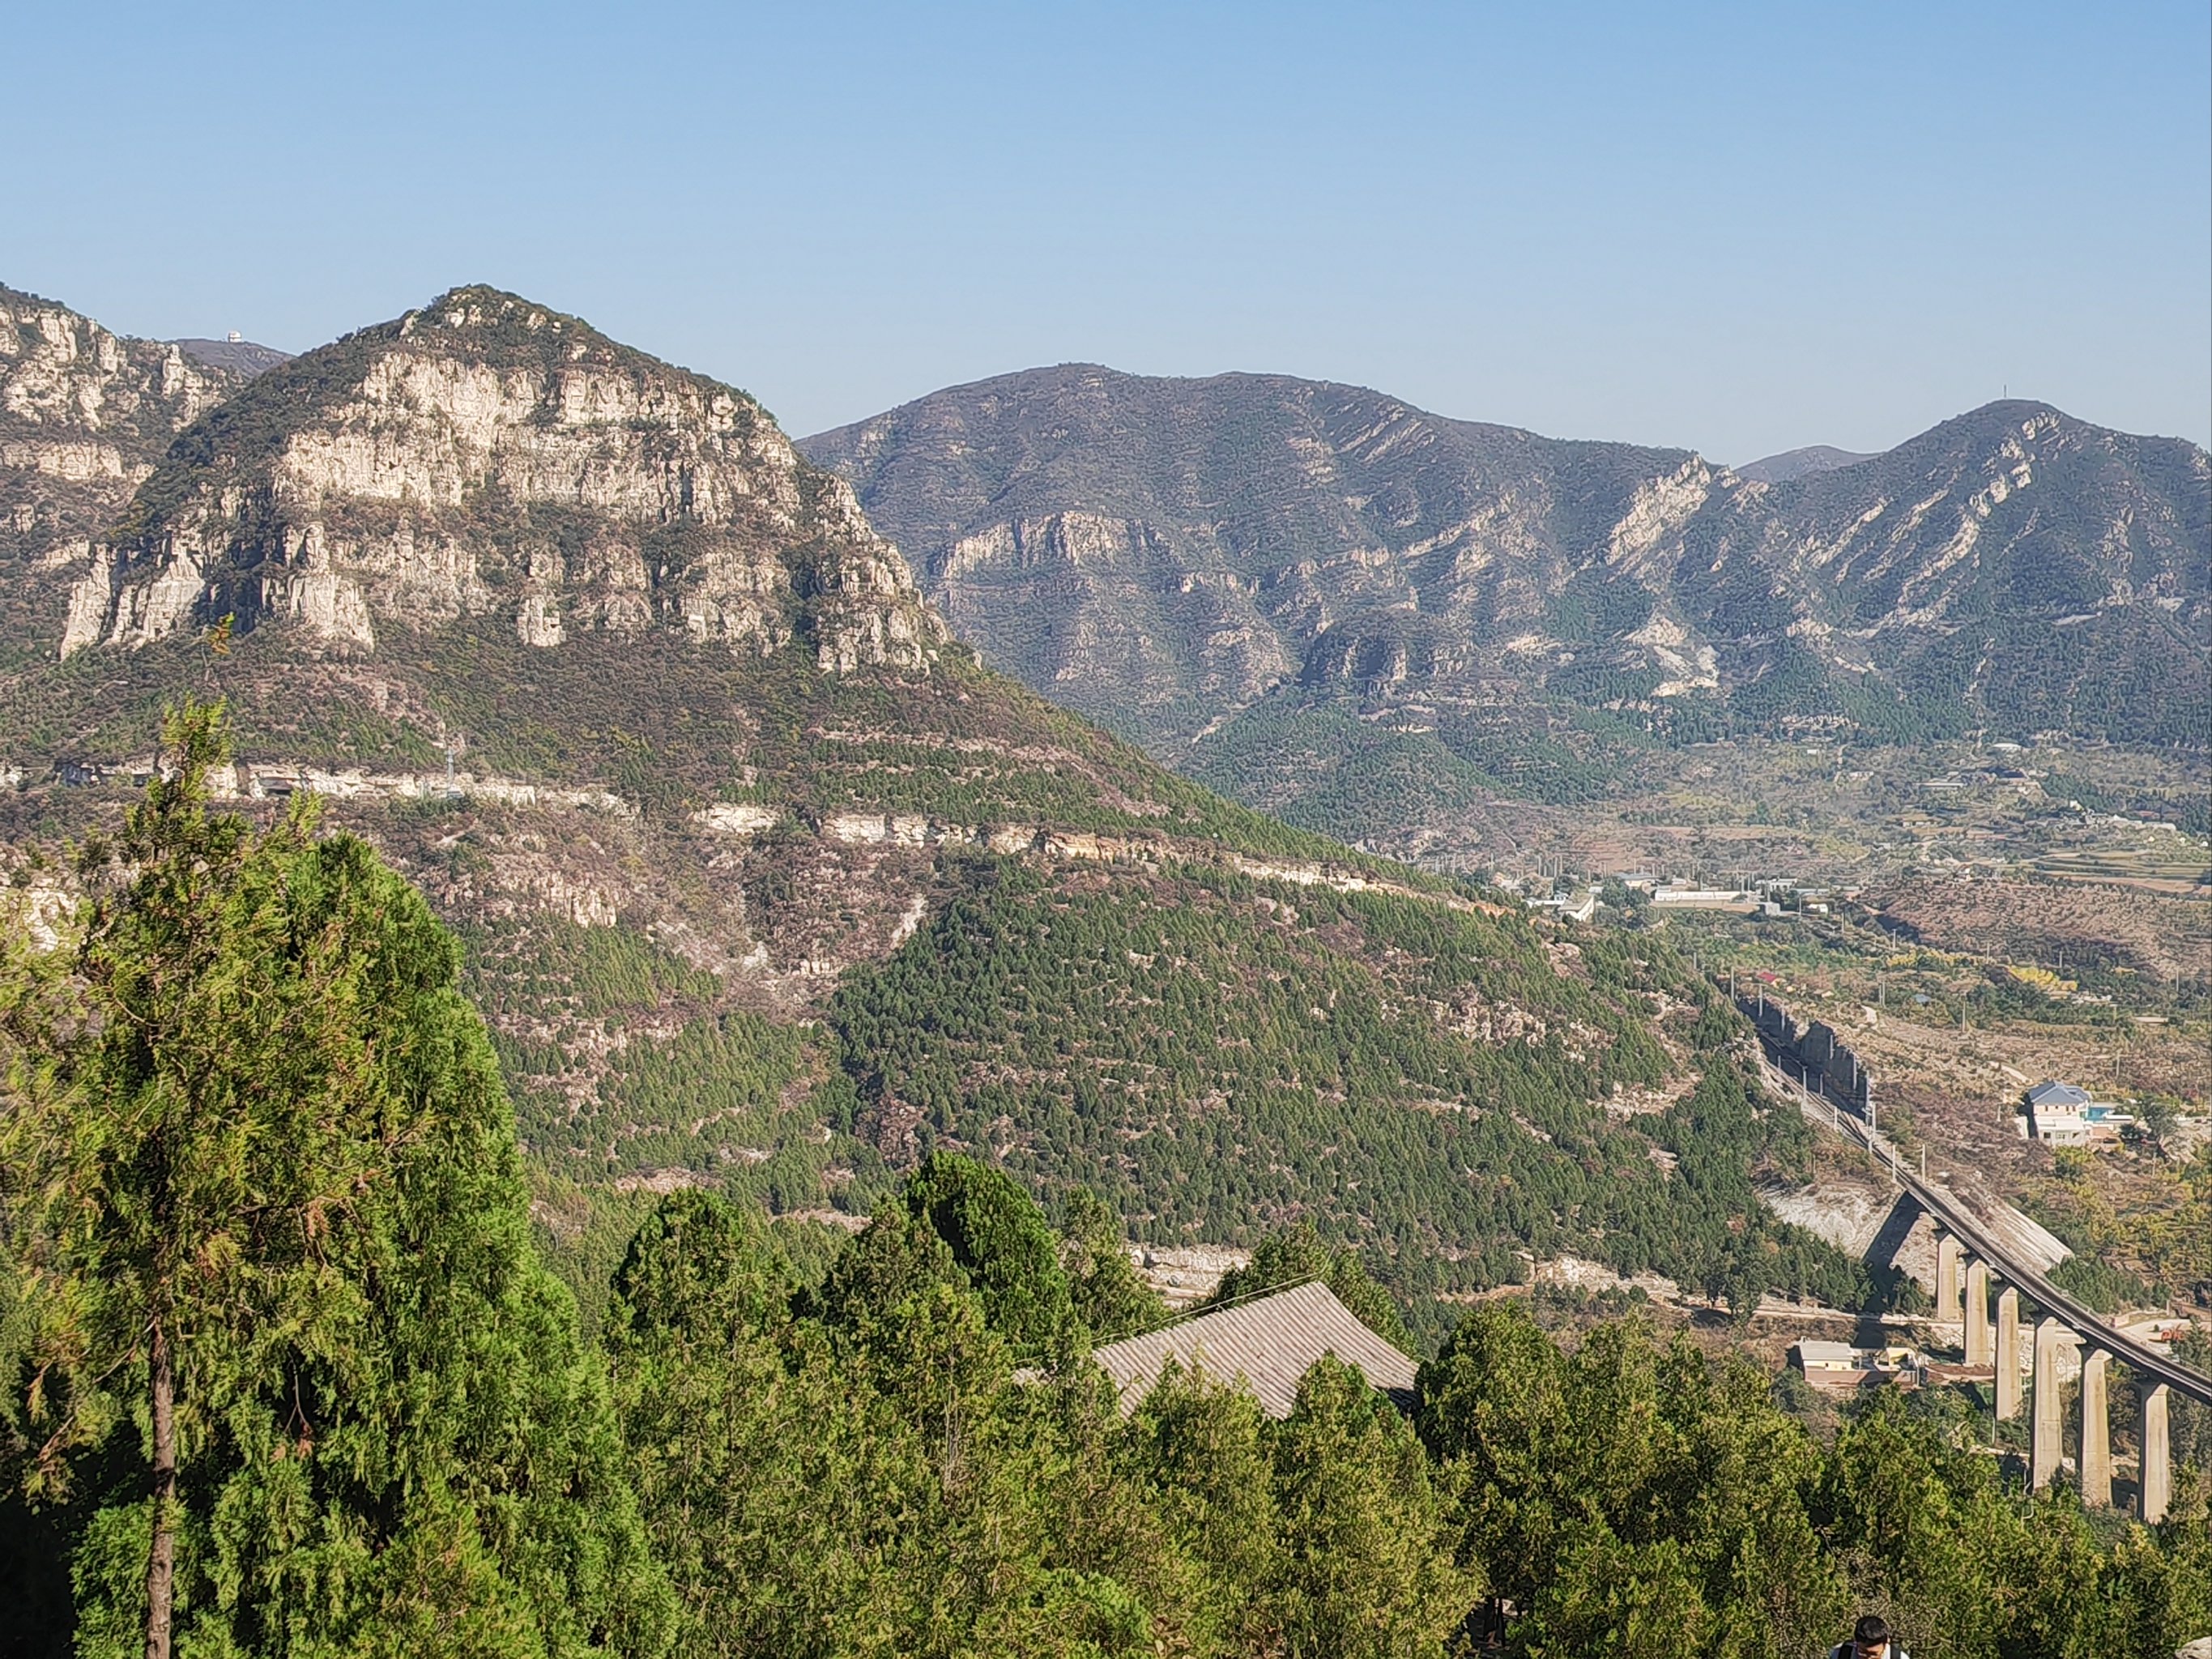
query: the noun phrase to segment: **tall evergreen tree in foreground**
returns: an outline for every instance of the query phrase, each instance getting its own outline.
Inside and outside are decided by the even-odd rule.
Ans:
[[[665,1642],[669,1596],[645,1544],[598,1368],[576,1346],[567,1296],[533,1259],[509,1109],[479,1020],[458,992],[456,950],[420,897],[354,836],[318,837],[307,799],[265,831],[209,807],[208,773],[226,758],[222,710],[197,707],[170,717],[162,766],[113,850],[88,847],[80,866],[92,890],[72,947],[9,964],[5,1194],[30,1352],[24,1419],[39,1442],[32,1486],[52,1500],[97,1464],[111,1479],[73,1552],[80,1654],[562,1653],[653,1653]]]

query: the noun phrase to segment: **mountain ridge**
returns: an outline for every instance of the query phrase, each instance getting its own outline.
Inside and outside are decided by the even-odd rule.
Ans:
[[[508,608],[526,642],[557,644],[570,625],[631,632],[676,617],[696,635],[773,650],[803,629],[829,662],[923,661],[936,639],[896,554],[873,537],[846,489],[804,465],[751,398],[621,347],[577,320],[482,285],[457,289],[400,319],[358,331],[262,374],[180,436],[73,592],[63,655],[100,638],[138,644],[228,614],[249,629],[264,614],[289,612],[335,647],[372,647],[379,617],[443,619]],[[461,415],[434,453],[412,453],[384,433],[442,398]],[[511,531],[487,530],[470,505],[477,493],[501,501],[515,520]],[[779,536],[811,552],[796,562],[761,550]],[[539,518],[580,512],[592,518],[588,531]]]
[[[1785,482],[1815,472],[1834,471],[1878,458],[1882,452],[1851,452],[1825,445],[1810,445],[1769,455],[1731,469],[1740,477],[1753,482],[1768,483]]]
[[[2212,525],[2212,459],[2185,441],[2112,433],[2026,399],[1986,404],[1855,465],[1761,483],[1685,451],[1566,441],[1432,416],[1383,394],[1277,375],[1164,380],[1070,365],[972,382],[805,441],[911,556],[927,592],[988,659],[1211,784],[1348,839],[1393,830],[1388,809],[1324,810],[1313,801],[1380,732],[1407,752],[1428,795],[1517,794],[1559,802],[1603,791],[1638,752],[1734,734],[1906,743],[1984,730],[2203,748],[2211,700],[2201,652]]]
[[[247,379],[290,361],[296,354],[234,337],[220,339],[188,336],[170,341],[191,360],[204,366],[226,370]]]

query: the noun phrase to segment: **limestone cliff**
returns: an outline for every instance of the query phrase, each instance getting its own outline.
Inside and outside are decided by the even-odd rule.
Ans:
[[[1553,445],[1526,433],[1447,421],[1363,389],[1249,374],[1194,380],[1145,379],[1071,364],[953,389],[805,442],[807,453],[854,482],[869,511],[916,555],[927,590],[960,635],[1016,677],[1175,759],[1191,738],[1278,689],[1317,679],[1454,677],[1516,666],[1505,642],[1545,630],[1556,593],[1615,526],[1643,527],[1676,511],[1685,453],[1610,445]]]
[[[64,590],[40,573],[85,562],[94,538],[115,518],[136,487],[151,474],[174,436],[242,383],[236,374],[193,362],[175,344],[123,337],[64,306],[0,285],[0,593],[4,593],[11,657],[58,625]]]
[[[134,647],[229,619],[239,633],[280,623],[302,646],[333,655],[373,653],[385,629],[491,624],[532,647],[553,647],[581,633],[632,635],[664,629],[762,656],[799,641],[828,672],[875,665],[922,669],[944,636],[896,550],[872,532],[845,484],[804,461],[764,411],[745,394],[617,344],[580,321],[488,288],[465,288],[268,371],[186,432],[92,555],[75,588],[58,647],[64,656],[95,643]]]

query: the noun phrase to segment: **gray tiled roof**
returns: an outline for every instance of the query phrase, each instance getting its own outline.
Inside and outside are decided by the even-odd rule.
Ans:
[[[2089,1092],[2075,1085],[2050,1079],[2046,1079],[2032,1086],[2027,1091],[2027,1098],[2032,1106],[2038,1108],[2061,1108],[2088,1104],[2093,1097]]]
[[[1416,1363],[1364,1326],[1322,1282],[1302,1285],[1154,1332],[1102,1346],[1093,1355],[1117,1387],[1122,1412],[1131,1412],[1156,1383],[1168,1359],[1218,1380],[1240,1382],[1270,1416],[1280,1419],[1291,1415],[1300,1380],[1316,1360],[1329,1353],[1361,1371],[1370,1383],[1407,1410],[1413,1404]]]

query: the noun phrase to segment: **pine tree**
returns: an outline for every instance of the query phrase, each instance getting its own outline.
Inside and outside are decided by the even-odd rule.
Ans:
[[[11,1058],[5,1177],[38,1361],[27,1415],[46,1436],[39,1479],[58,1492],[73,1449],[141,1437],[143,1497],[102,1509],[77,1550],[78,1651],[166,1657],[173,1648],[271,1655],[354,1650],[536,1654],[656,1650],[665,1638],[666,1593],[645,1551],[601,1378],[575,1344],[568,1297],[533,1260],[510,1112],[479,1020],[457,992],[457,952],[420,897],[352,836],[319,837],[307,798],[265,832],[209,808],[208,772],[226,757],[220,707],[185,708],[167,723],[165,762],[108,861],[90,848],[83,866],[95,885],[73,951],[16,976],[9,998]]]

